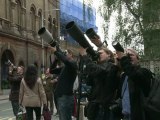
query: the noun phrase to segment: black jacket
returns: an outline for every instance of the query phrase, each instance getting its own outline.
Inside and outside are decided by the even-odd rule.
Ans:
[[[57,74],[59,71],[58,82],[55,89],[55,93],[54,93],[56,97],[59,97],[63,95],[72,95],[73,93],[73,84],[76,78],[77,74],[77,67],[78,69],[76,61],[70,60],[68,60],[64,54],[61,53],[63,52],[56,51],[54,54],[56,55],[58,59],[62,61],[64,64],[64,65],[60,70],[59,68],[57,69],[51,68],[51,69],[50,73],[55,74]]]
[[[118,76],[118,67],[111,62],[107,61],[104,62],[100,64],[92,63],[88,64],[86,69],[89,69],[86,71],[90,72],[88,74],[87,84],[92,86],[92,89],[91,94],[89,98],[90,101],[94,101],[99,103],[103,106],[105,107],[109,107],[113,100],[116,92],[119,79]]]
[[[126,74],[128,77],[129,95],[130,95],[131,113],[131,120],[148,120],[149,118],[145,112],[143,106],[143,100],[144,96],[147,97],[149,93],[150,89],[150,85],[152,76],[152,72],[149,70],[145,68],[141,68],[140,66],[136,66],[132,65],[129,57],[128,56],[124,56],[120,61],[121,66],[124,72],[124,76],[123,74],[122,79],[124,81]]]

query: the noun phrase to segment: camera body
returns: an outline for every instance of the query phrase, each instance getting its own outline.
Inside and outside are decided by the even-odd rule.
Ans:
[[[124,49],[119,42],[115,41],[114,42],[113,40],[112,45],[115,49],[117,51],[124,52]]]
[[[13,72],[17,72],[17,66],[14,66],[14,65],[9,59],[6,64],[9,66],[9,73],[12,74]]]

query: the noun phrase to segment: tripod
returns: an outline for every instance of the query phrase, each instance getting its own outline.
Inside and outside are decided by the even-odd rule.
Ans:
[[[80,111],[81,99],[82,97],[83,99],[82,88],[83,79],[87,79],[83,76],[85,76],[85,71],[86,65],[89,61],[88,56],[80,56],[79,69],[78,76],[79,86],[78,90],[78,94],[77,97],[78,95],[77,106],[77,120],[79,120],[80,116],[79,117],[80,113],[79,115]],[[88,92],[88,90],[84,87],[83,86],[84,91],[85,89],[86,95],[84,93],[84,96],[87,96]]]

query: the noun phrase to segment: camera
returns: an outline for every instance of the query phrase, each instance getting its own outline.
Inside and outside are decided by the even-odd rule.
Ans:
[[[53,38],[50,32],[44,27],[40,28],[42,29],[39,29],[38,33],[41,38],[42,38],[53,47],[54,47],[58,44],[57,43]]]
[[[6,63],[6,65],[11,66],[13,66],[13,64],[9,59]]]
[[[67,24],[65,27],[66,30],[74,40],[80,44],[80,46],[81,46],[86,49],[86,51],[92,58],[92,60],[97,60],[99,57],[98,53],[94,51],[93,47],[91,46],[85,37],[83,32],[81,30],[76,24],[74,21],[72,21],[68,23]]]
[[[98,47],[101,47],[103,44],[100,39],[99,35],[97,35],[97,34],[94,30],[93,28],[89,28],[89,29],[85,31],[87,32],[85,32],[88,37],[91,41],[93,43]]]
[[[124,50],[120,43],[116,41],[114,41],[113,40],[112,45],[116,51],[124,52]]]

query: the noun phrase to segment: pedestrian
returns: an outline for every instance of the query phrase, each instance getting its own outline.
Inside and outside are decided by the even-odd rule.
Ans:
[[[27,68],[26,72],[25,73],[24,79],[22,79],[20,87],[19,102],[20,105],[24,106],[26,110],[26,114],[27,120],[31,120],[35,119],[33,117],[33,111],[34,111],[36,116],[36,120],[40,120],[41,118],[41,110],[42,104],[45,108],[47,104],[47,102],[46,97],[42,82],[41,81],[40,77],[38,77],[38,71],[36,66],[34,65],[29,65]]]
[[[48,67],[47,70],[46,69],[45,74],[43,78],[42,79],[43,84],[46,95],[47,101],[47,107],[51,108],[50,109],[51,114],[53,114],[54,110],[53,97],[53,83],[54,85],[53,80],[54,79],[52,74],[50,74],[50,70]]]
[[[57,102],[58,111],[59,115],[59,119],[62,120],[72,120],[72,114],[74,106],[74,100],[73,89],[73,85],[77,75],[77,64],[73,57],[73,52],[69,49],[67,50],[65,54],[64,54],[55,47],[49,47],[49,48],[54,54],[57,58],[57,59],[61,60],[64,64],[64,65],[61,69],[60,73],[58,77],[57,83],[54,94]],[[56,70],[55,68],[51,68],[51,71],[49,71],[53,74],[55,74]]]
[[[115,94],[117,89],[118,83],[118,68],[114,63],[114,58],[113,54],[109,49],[104,47],[100,47],[98,50],[99,57],[98,57],[97,61],[90,61],[86,66],[86,70],[87,76],[88,76],[86,81],[87,85],[91,86],[90,95],[89,93],[88,100],[88,104],[86,108],[86,115],[89,120],[115,120],[115,116],[114,116],[110,113],[112,112],[109,108],[112,103],[114,99]]]
[[[19,107],[19,96],[20,84],[23,77],[24,69],[24,67],[22,66],[17,66],[19,67],[14,66],[10,66],[8,79],[10,84],[10,88],[11,88],[10,90],[9,99],[11,102],[14,115],[17,116],[18,111]]]
[[[139,56],[137,52],[133,49],[132,50],[131,48],[126,50],[126,55],[124,52],[116,51],[117,56],[120,61],[120,64],[122,69],[124,73],[122,75],[121,79],[122,79],[121,83],[122,83],[121,91],[122,103],[122,113],[124,117],[124,120],[151,120],[149,114],[144,110],[143,103],[143,98],[148,96],[150,90],[150,86],[152,77],[152,72],[149,70],[145,68],[142,68],[139,63]]]

